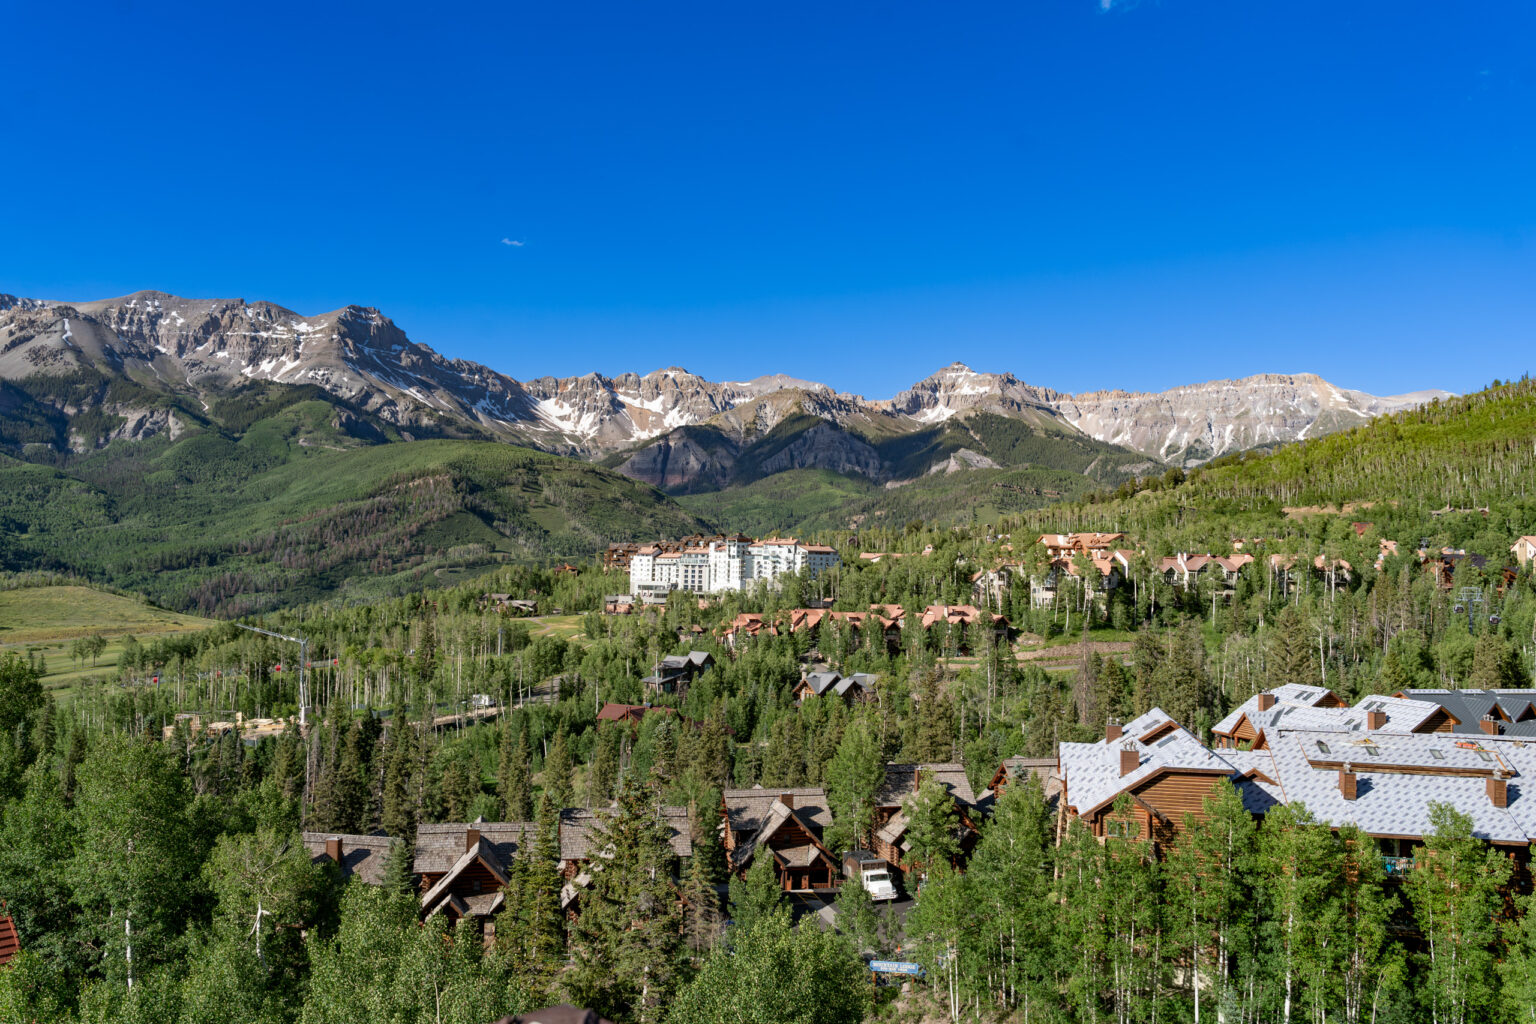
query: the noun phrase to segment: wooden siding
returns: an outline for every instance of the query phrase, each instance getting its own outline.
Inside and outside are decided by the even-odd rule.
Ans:
[[[1224,775],[1170,771],[1158,775],[1132,790],[1133,800],[1128,817],[1114,815],[1110,804],[1093,816],[1088,822],[1095,836],[1103,838],[1109,834],[1108,822],[1127,820],[1136,824],[1138,838],[1150,836],[1160,847],[1175,843],[1183,829],[1185,814],[1192,814],[1198,818],[1205,817],[1205,800],[1214,795],[1218,782]]]
[[[1447,733],[1452,732],[1457,720],[1442,708],[1434,713],[1416,728],[1412,731],[1416,733]]]

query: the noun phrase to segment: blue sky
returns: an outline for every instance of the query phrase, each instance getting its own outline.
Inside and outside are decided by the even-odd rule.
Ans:
[[[1063,390],[1160,387],[1265,371],[1315,371],[1342,385],[1383,393],[1437,386],[1460,391],[1536,368],[1536,11],[1530,0],[1466,4],[1285,0],[1020,0],[962,3],[627,3],[155,5],[119,0],[75,6],[17,4],[7,15],[0,87],[9,117],[0,174],[0,291],[57,299],[101,298],[150,287],[188,296],[266,298],[310,315],[353,302],[380,307],[419,341],[522,378],[679,365],[718,380],[782,371],[882,398],[954,359]]]

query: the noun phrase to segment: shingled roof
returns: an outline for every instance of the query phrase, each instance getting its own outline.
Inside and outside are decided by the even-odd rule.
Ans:
[[[975,806],[976,800],[963,765],[952,763],[905,764],[887,763],[884,781],[875,798],[875,805],[883,807],[900,806],[905,798],[917,790],[919,773],[924,779],[935,778],[941,782],[956,800],[967,806]]]
[[[766,789],[760,785],[749,789],[727,789],[721,793],[731,831],[740,833],[760,830],[774,804],[779,803],[781,795],[790,795],[796,810],[804,812],[801,817],[817,827],[831,826],[832,819],[825,790],[820,787],[786,788]]]
[[[592,847],[596,837],[596,831],[603,819],[612,815],[615,809],[610,807],[602,809],[565,809],[560,812],[560,858],[562,862],[590,861],[597,854]],[[691,821],[688,808],[680,806],[663,806],[659,808],[660,818],[669,830],[669,841],[673,854],[679,857],[692,856]]]
[[[1536,737],[1536,690],[1456,690],[1428,689],[1403,691],[1402,696],[1420,702],[1432,703],[1444,709],[1458,720],[1451,731],[1464,734],[1483,734],[1481,719],[1491,714],[1500,720],[1496,728],[1500,734],[1522,737]]]
[[[339,865],[344,878],[356,878],[368,884],[381,884],[383,880],[384,860],[395,839],[386,835],[360,835],[318,832],[303,832],[302,840],[311,857],[312,864],[331,860],[332,843],[339,843],[341,856]]]
[[[1270,744],[1276,775],[1288,802],[1301,802],[1320,819],[1334,825],[1355,824],[1370,835],[1416,837],[1431,833],[1429,804],[1444,802],[1472,818],[1474,835],[1492,842],[1525,845],[1536,833],[1536,790],[1525,794],[1526,785],[1507,786],[1507,807],[1499,808],[1489,798],[1487,786],[1495,771],[1520,778],[1536,778],[1536,747],[1523,741],[1486,738],[1480,741],[1455,740],[1445,733],[1390,735],[1314,730],[1285,731]],[[1339,764],[1348,762],[1357,779],[1355,799],[1347,800],[1339,785]]]
[[[502,865],[508,864],[525,847],[531,847],[537,834],[537,824],[530,822],[477,822],[425,824],[418,826],[413,871],[418,874],[438,874],[450,871],[466,851],[466,840],[470,829],[478,829],[482,843],[487,843]]]
[[[1059,749],[1059,763],[1069,805],[1085,817],[1152,776],[1168,770],[1236,775],[1236,767],[1205,747],[1198,738],[1181,727],[1158,707],[1124,725],[1122,737],[1116,740],[1101,739],[1093,743],[1061,743]],[[1139,764],[1132,772],[1121,774],[1121,752],[1124,748],[1135,750]]]

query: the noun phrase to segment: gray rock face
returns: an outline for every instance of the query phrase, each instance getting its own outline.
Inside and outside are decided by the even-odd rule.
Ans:
[[[1194,464],[1226,452],[1321,435],[1447,394],[1435,390],[1381,398],[1336,387],[1313,375],[1269,375],[1186,386],[1155,394],[1109,391],[1069,395],[1025,383],[1011,374],[978,373],[956,362],[887,400],[871,400],[782,374],[735,382],[711,382],[676,366],[648,373],[517,380],[474,362],[447,358],[410,338],[378,310],[354,305],[309,318],[265,301],[187,299],[149,290],[118,299],[68,304],[0,294],[0,380],[71,374],[86,369],[209,401],[244,379],[316,385],[410,432],[429,427],[497,438],[564,453],[598,456],[662,437],[624,462],[625,473],[670,489],[730,479],[737,454],[795,414],[820,418],[829,429],[807,429],[760,464],[761,472],[812,466],[875,477],[881,472],[873,447],[856,436],[883,437],[939,429],[950,419],[980,410],[1074,431],[1174,464]],[[181,428],[176,416],[117,408],[106,410],[125,419],[122,437],[141,438]],[[732,443],[710,446],[677,431],[707,422]],[[955,453],[944,471],[980,465]]]
[[[1128,447],[1172,464],[1194,465],[1227,452],[1303,439],[1357,426],[1375,416],[1419,405],[1449,393],[1437,390],[1383,398],[1339,388],[1312,374],[1290,375],[1266,374],[1234,381],[1217,381],[1181,387],[1155,394],[1106,391],[1060,397],[1053,403],[1063,420],[1095,439]]]

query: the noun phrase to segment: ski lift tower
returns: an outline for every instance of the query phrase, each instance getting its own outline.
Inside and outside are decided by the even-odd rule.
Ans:
[[[300,649],[299,676],[299,714],[301,731],[307,726],[306,710],[307,698],[306,674],[308,665],[308,639],[295,637],[238,622],[233,624],[242,629],[299,645]]]

